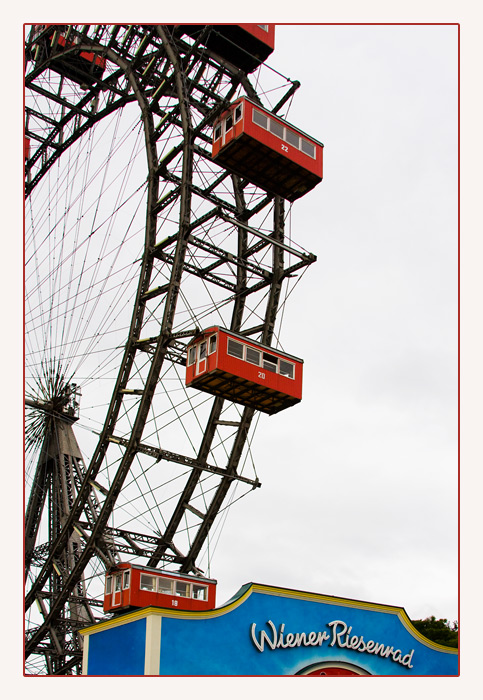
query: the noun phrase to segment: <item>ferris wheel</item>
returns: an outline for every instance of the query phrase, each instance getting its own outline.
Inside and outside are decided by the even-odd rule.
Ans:
[[[281,334],[281,317],[289,293],[316,258],[293,241],[287,223],[290,203],[320,182],[322,145],[285,121],[285,111],[298,86],[264,64],[273,49],[273,25],[35,25],[26,29],[25,150],[26,189],[25,242],[26,477],[25,510],[26,673],[35,674],[75,674],[81,671],[82,639],[79,630],[103,618],[104,572],[126,561],[196,576],[210,574],[210,563],[228,506],[261,485],[250,448],[260,413],[275,413],[301,400],[294,388],[299,362]],[[212,364],[226,341],[226,363]]]

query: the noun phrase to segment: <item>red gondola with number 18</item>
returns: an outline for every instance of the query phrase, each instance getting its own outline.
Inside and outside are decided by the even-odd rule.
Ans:
[[[216,588],[217,581],[211,579],[161,571],[157,569],[125,562],[117,565],[109,570],[106,574],[104,600],[104,612],[125,612],[130,609],[153,606],[183,610],[201,611],[215,608]]]

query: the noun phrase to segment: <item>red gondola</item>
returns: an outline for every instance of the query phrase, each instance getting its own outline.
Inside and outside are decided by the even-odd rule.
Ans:
[[[213,609],[216,602],[216,580],[167,572],[152,568],[129,563],[120,563],[106,572],[103,612],[110,612],[125,611],[132,608],[141,608],[151,606],[196,611]]]
[[[271,193],[279,195],[290,201],[297,199],[321,182],[323,175],[323,145],[280,118],[269,112],[245,97],[241,97],[214,123],[213,133],[212,156],[215,162],[243,177]]]
[[[236,333],[219,327],[212,327],[205,330],[190,342],[187,349],[186,372],[186,386],[201,390],[253,408],[271,415],[300,402],[302,395],[302,379],[303,361]]]
[[[98,79],[102,78],[106,65],[106,59],[102,56],[92,52],[82,51],[65,54],[57,52],[73,47],[80,42],[78,35],[70,36],[69,25],[47,25],[35,25],[34,36],[39,36],[36,43],[40,51],[34,49],[33,54],[34,60],[43,60],[52,56],[52,60],[49,65],[53,70],[84,87],[92,84]]]
[[[24,136],[24,160],[27,161],[30,157],[30,139],[26,136]]]
[[[252,72],[263,63],[274,50],[275,24],[222,24],[213,26],[203,41],[205,46],[247,73]],[[206,25],[179,25],[182,31],[195,39],[200,36]]]

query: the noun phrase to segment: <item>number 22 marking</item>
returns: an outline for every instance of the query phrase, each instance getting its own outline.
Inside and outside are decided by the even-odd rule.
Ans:
[[[281,147],[282,150],[286,152],[288,152],[288,146],[282,144]]]

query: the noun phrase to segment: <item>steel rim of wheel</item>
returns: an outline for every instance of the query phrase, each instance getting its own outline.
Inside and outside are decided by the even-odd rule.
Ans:
[[[27,396],[31,404],[49,404],[46,410],[28,406],[27,431],[32,443],[26,463],[26,505],[32,500],[31,489],[45,489],[45,502],[30,509],[36,535],[26,581],[27,673],[80,673],[81,639],[77,630],[100,618],[104,568],[119,559],[192,572],[209,569],[208,551],[216,540],[228,504],[260,485],[250,452],[257,414],[251,409],[184,388],[183,350],[196,329],[220,324],[272,345],[279,344],[279,312],[294,280],[316,258],[284,238],[286,213],[284,202],[221,170],[208,159],[210,124],[223,107],[241,93],[259,99],[249,79],[220,64],[193,42],[174,37],[172,27],[106,27],[77,28],[80,46],[108,59],[103,79],[83,89],[47,68],[41,71],[28,61],[26,85],[27,129],[37,147],[27,164],[26,249],[26,362]],[[68,472],[37,459],[48,421],[56,441],[61,430],[74,431],[84,459],[74,458]],[[76,398],[68,391],[73,382],[81,388],[80,417],[71,428],[63,407]],[[280,80],[269,108],[292,87]]]

